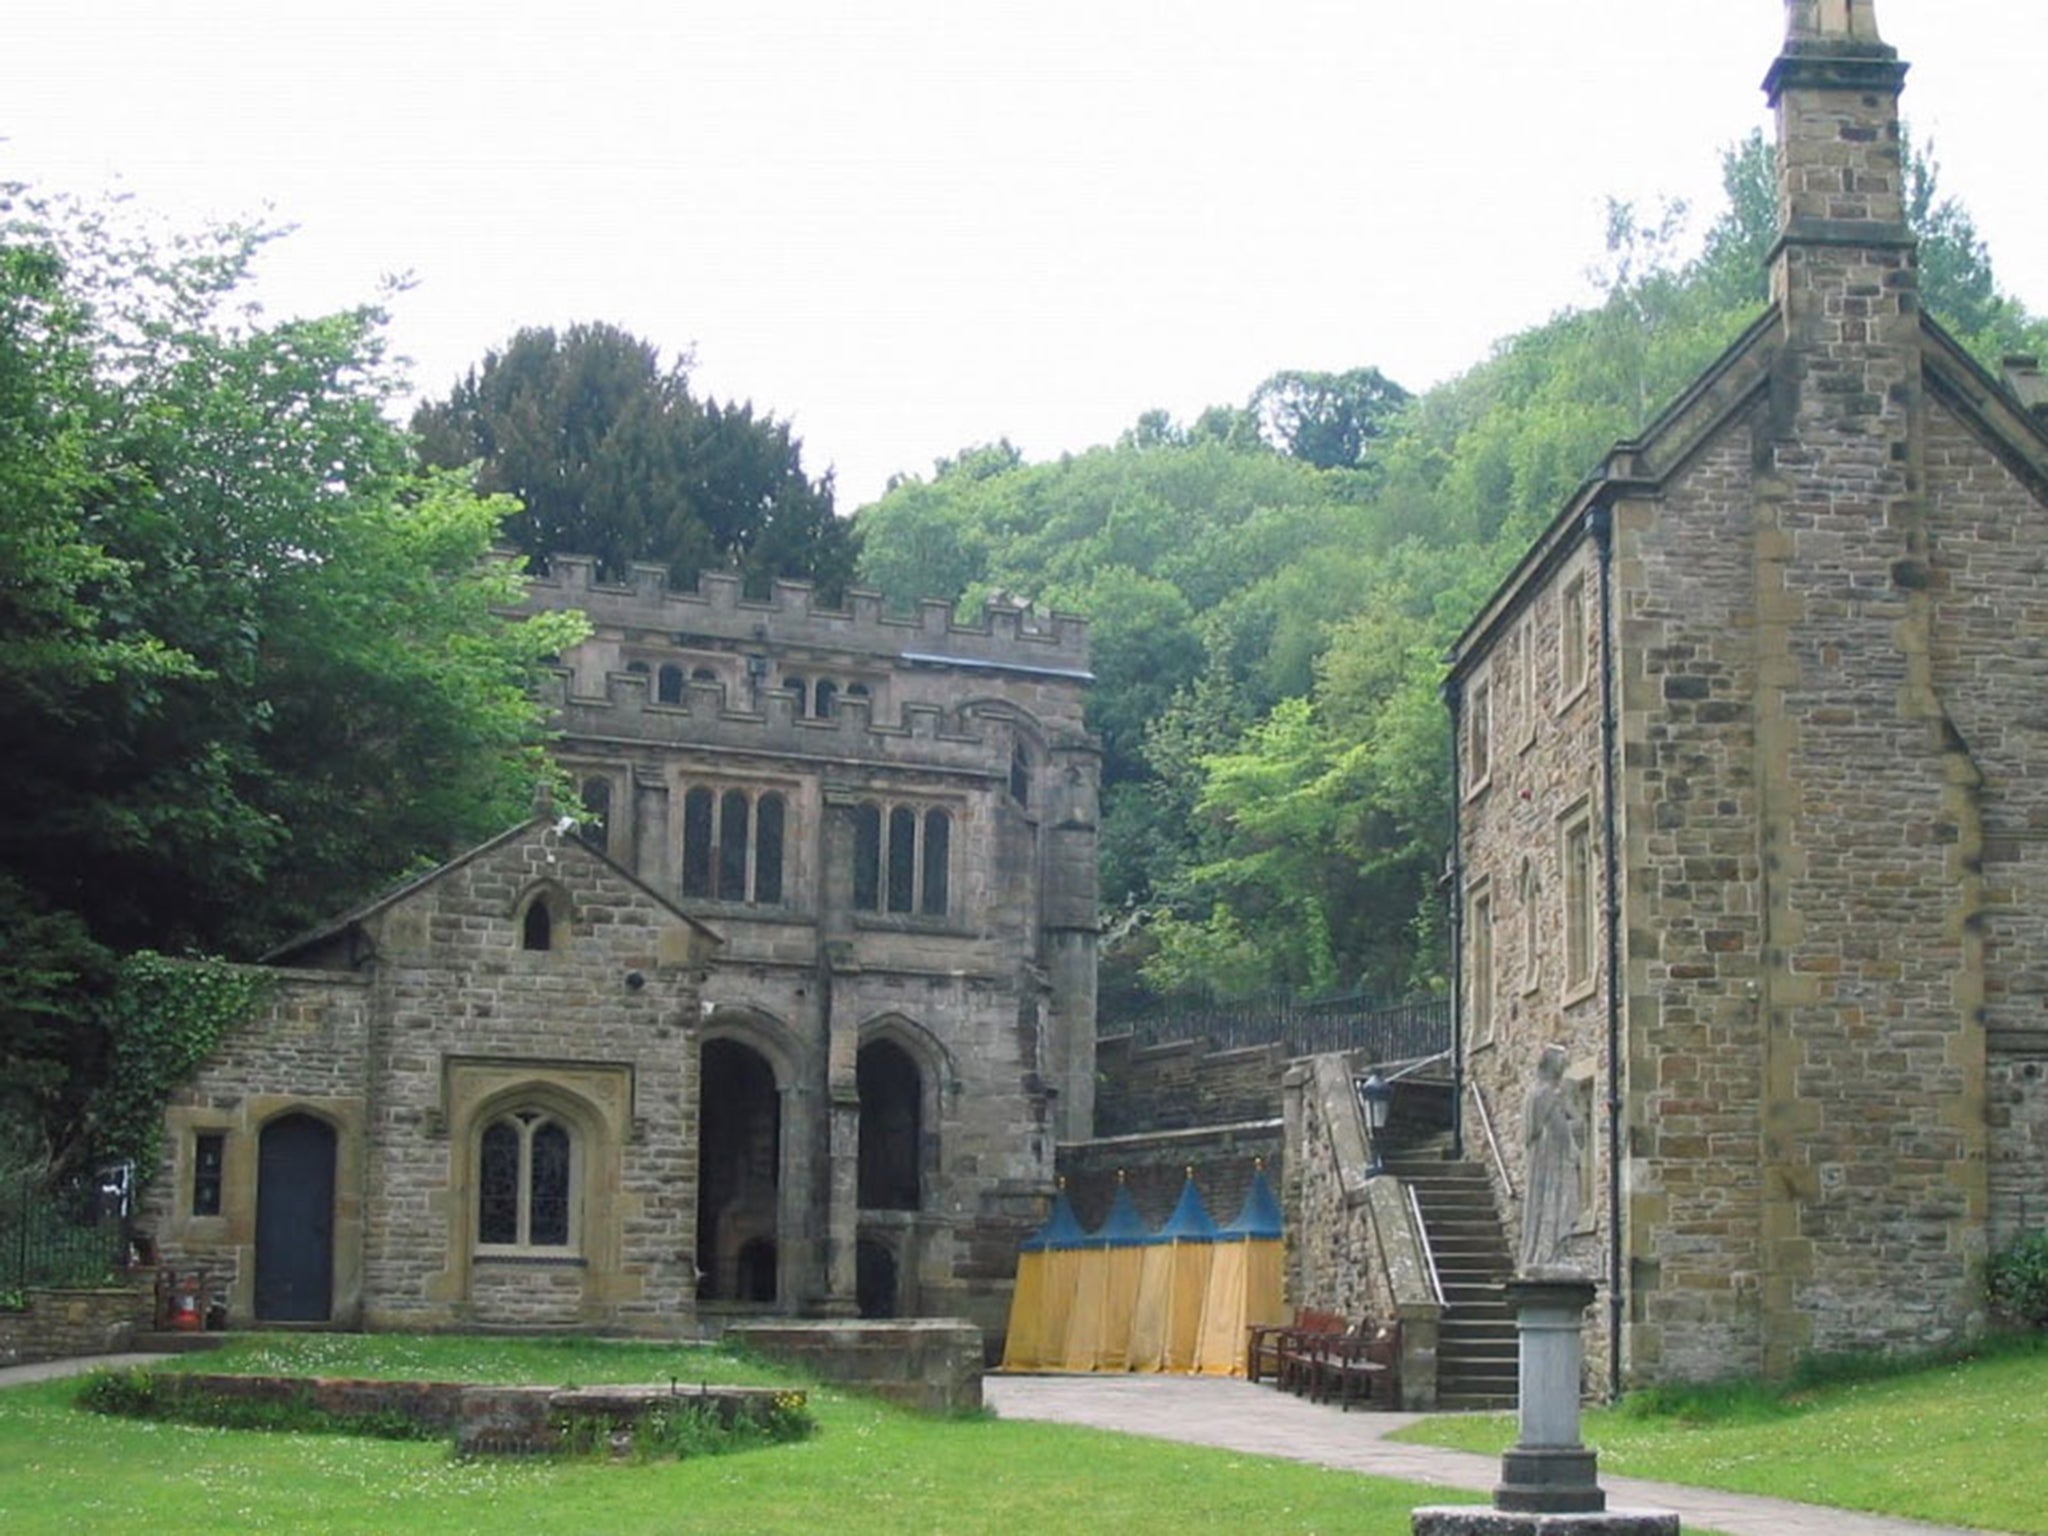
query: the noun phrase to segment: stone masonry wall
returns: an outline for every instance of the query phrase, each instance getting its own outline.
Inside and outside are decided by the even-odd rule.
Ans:
[[[654,1333],[686,1331],[693,1317],[696,1176],[695,1055],[691,1040],[707,943],[577,844],[546,831],[495,844],[377,915],[379,1044],[371,1074],[365,1272],[372,1326],[443,1326],[472,1323],[610,1326]],[[572,1123],[582,1155],[580,1231],[571,1263],[538,1253],[532,1260],[475,1256],[473,1150],[483,1122],[501,1106],[529,1098]],[[549,950],[524,950],[515,918],[538,887],[559,892],[567,910]]]
[[[1931,520],[1934,679],[1949,723],[1966,747],[1976,774],[1983,878],[1978,919],[1983,955],[1982,1015],[1988,1058],[1990,1244],[2001,1243],[2023,1227],[2048,1225],[2048,973],[2048,552],[2048,485],[2029,486],[1950,410],[1937,401],[1929,405],[1925,451],[1929,483],[1935,490]]]
[[[1522,1109],[1544,1048],[1554,1042],[1566,1048],[1585,1150],[1580,1227],[1571,1245],[1574,1259],[1605,1281],[1606,1077],[1607,976],[1605,848],[1607,833],[1600,774],[1601,734],[1597,624],[1599,571],[1593,542],[1578,537],[1543,581],[1531,585],[1498,641],[1467,681],[1462,715],[1460,836],[1464,899],[1463,1043],[1466,1051],[1468,1154],[1488,1167],[1513,1252],[1526,1180]],[[1608,1347],[1604,1296],[1589,1325],[1588,1356],[1594,1370],[1604,1370]],[[1567,878],[1568,837],[1576,831],[1584,838],[1583,893]],[[1567,966],[1567,922],[1583,923],[1581,974]],[[1474,730],[1484,728],[1489,738],[1482,772],[1475,772]],[[1491,945],[1479,945],[1472,929],[1491,912]],[[1495,1130],[1489,1144],[1478,1121],[1480,1103]],[[1482,955],[1491,950],[1491,976],[1479,975]],[[1472,701],[1484,689],[1483,727]],[[1490,1019],[1481,1002],[1491,993]]]
[[[0,1309],[0,1367],[57,1359],[119,1352],[130,1348],[135,1333],[148,1324],[151,1305],[147,1278],[132,1286],[82,1290],[35,1287],[26,1291],[26,1307],[20,1311]]]
[[[1287,1062],[1279,1044],[1212,1052],[1204,1041],[1193,1040],[1139,1047],[1130,1034],[1114,1034],[1097,1040],[1096,1135],[1117,1136],[1227,1124],[1269,1118],[1279,1114],[1281,1081]]]
[[[1751,416],[1699,453],[1658,502],[1626,502],[1615,518],[1626,898],[1628,1175],[1626,1367],[1633,1381],[1754,1373],[1764,1365],[1757,1312],[1763,1262],[1761,1189],[1757,1173],[1765,1048],[1757,982],[1764,930],[1763,866],[1756,833],[1762,807],[1751,700],[1757,680],[1751,438],[1762,424]]]
[[[364,977],[337,972],[267,970],[277,987],[261,1014],[230,1031],[194,1081],[170,1095],[159,1176],[138,1200],[137,1226],[155,1238],[163,1263],[204,1268],[221,1282],[232,1316],[240,1325],[252,1318],[259,1139],[263,1126],[285,1113],[308,1112],[336,1127],[338,1141],[334,1303],[337,1321],[353,1321],[361,1315],[362,1155],[367,1099],[370,991]],[[204,1132],[224,1137],[220,1214],[193,1215],[194,1155],[197,1137]]]

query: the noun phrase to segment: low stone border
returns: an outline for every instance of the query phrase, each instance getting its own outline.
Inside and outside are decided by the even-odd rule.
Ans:
[[[636,1426],[655,1411],[678,1407],[713,1415],[727,1428],[744,1420],[767,1426],[777,1411],[807,1405],[806,1394],[798,1389],[767,1387],[602,1386],[573,1388],[481,1385],[445,1382],[173,1372],[147,1372],[157,1396],[172,1402],[193,1399],[301,1406],[341,1419],[400,1415],[435,1433],[452,1435],[459,1455],[548,1455],[565,1450],[563,1428],[571,1422],[600,1422],[617,1449],[630,1450]]]
[[[128,1285],[93,1288],[28,1287],[25,1309],[0,1311],[0,1367],[74,1356],[121,1352],[130,1348],[138,1329],[147,1324],[150,1315],[149,1282],[147,1278]]]

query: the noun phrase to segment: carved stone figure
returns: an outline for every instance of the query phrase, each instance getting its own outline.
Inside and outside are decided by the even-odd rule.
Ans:
[[[1537,1080],[1525,1104],[1524,1121],[1527,1190],[1522,1215],[1519,1270],[1526,1275],[1554,1272],[1566,1266],[1568,1241],[1580,1218],[1580,1161],[1584,1128],[1578,1123],[1564,1079],[1568,1056],[1561,1044],[1546,1047],[1538,1063]]]

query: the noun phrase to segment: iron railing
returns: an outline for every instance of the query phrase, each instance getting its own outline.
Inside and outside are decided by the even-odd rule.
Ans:
[[[1204,1038],[1217,1051],[1281,1043],[1290,1057],[1363,1050],[1375,1061],[1399,1061],[1434,1055],[1450,1049],[1451,1015],[1448,999],[1436,998],[1391,1002],[1356,993],[1308,999],[1273,994],[1239,1001],[1196,999],[1124,1018],[1105,1017],[1097,1028],[1103,1037],[1129,1033],[1138,1046]]]
[[[34,1287],[95,1286],[116,1275],[129,1256],[130,1176],[124,1165],[87,1178],[53,1186],[39,1177],[21,1176],[0,1182],[0,1293]]]

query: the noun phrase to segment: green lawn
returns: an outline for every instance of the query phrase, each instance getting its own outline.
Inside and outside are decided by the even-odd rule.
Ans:
[[[1859,1381],[1848,1380],[1776,1394],[1754,1388],[1708,1391],[1649,1410],[1592,1411],[1585,1419],[1584,1440],[1599,1450],[1601,1471],[1748,1492],[1950,1524],[2048,1536],[2048,1340],[2015,1341],[1976,1359]],[[1516,1433],[1512,1415],[1435,1418],[1401,1433],[1400,1439],[1490,1453],[1508,1446]]]
[[[11,1536],[113,1532],[470,1533],[517,1536],[708,1532],[845,1536],[1040,1531],[1355,1533],[1359,1536],[1406,1536],[1414,1504],[1470,1501],[1470,1496],[1287,1463],[1074,1428],[986,1419],[928,1420],[830,1389],[812,1389],[822,1433],[805,1443],[679,1463],[456,1461],[442,1445],[218,1430],[104,1418],[71,1407],[79,1383],[59,1381],[0,1392],[0,1530]],[[611,1380],[789,1381],[787,1374],[711,1351],[642,1345],[319,1335],[239,1341],[234,1350],[184,1359],[185,1368],[583,1383]]]

